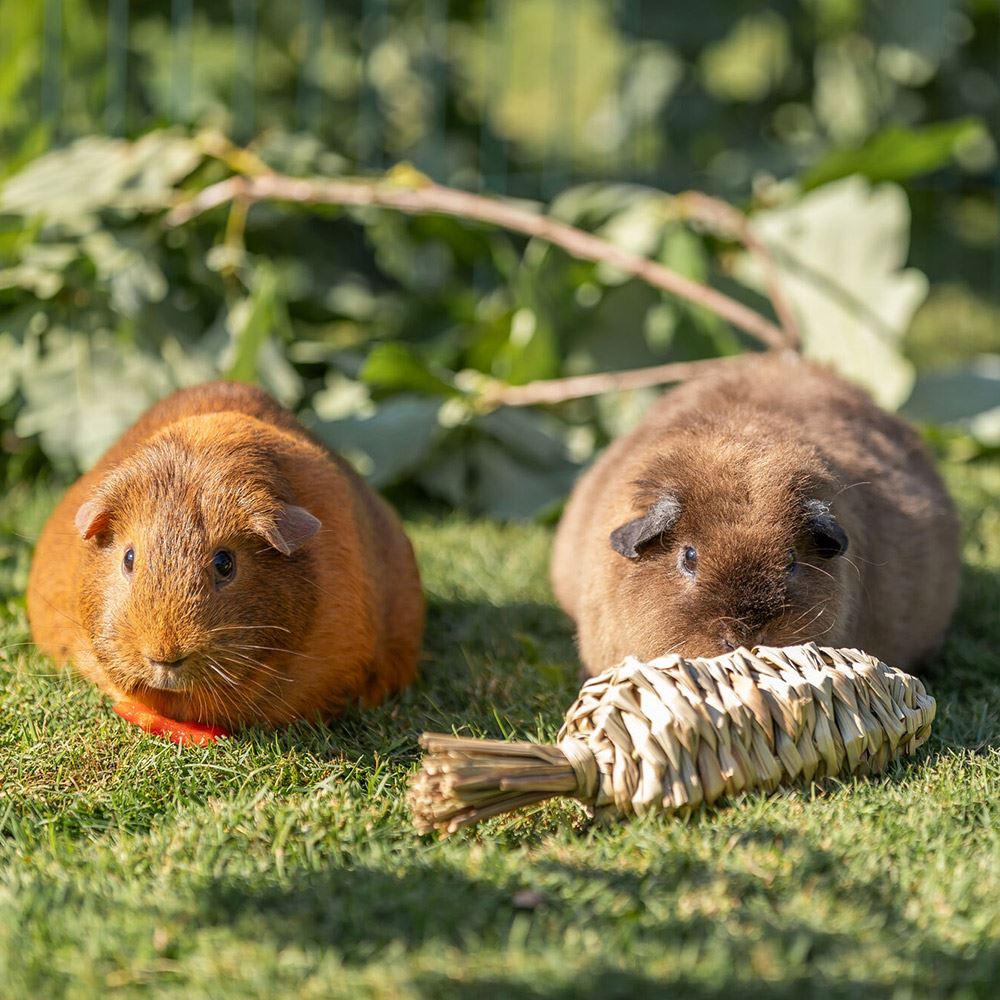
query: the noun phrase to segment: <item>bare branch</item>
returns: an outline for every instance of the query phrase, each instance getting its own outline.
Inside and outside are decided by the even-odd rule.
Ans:
[[[403,183],[392,176],[386,179],[299,179],[272,173],[249,177],[235,176],[206,188],[167,214],[166,225],[178,226],[219,205],[241,198],[247,203],[274,199],[302,204],[324,204],[379,207],[414,214],[441,214],[490,224],[544,240],[578,258],[606,263],[655,287],[710,310],[770,348],[796,347],[788,335],[759,313],[715,289],[688,278],[656,262],[624,250],[603,239],[518,204],[439,185],[412,171]]]
[[[509,385],[498,382],[487,387],[481,397],[483,404],[515,406],[550,405],[609,392],[645,388],[690,380],[724,372],[742,355],[673,363],[615,372],[605,372],[547,380],[540,380],[521,385]]]

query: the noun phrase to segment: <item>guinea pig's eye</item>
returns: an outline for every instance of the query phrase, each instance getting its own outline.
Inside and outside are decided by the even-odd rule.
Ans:
[[[790,576],[794,575],[797,571],[798,566],[796,554],[794,549],[789,549],[788,552],[785,570],[787,575]]]
[[[681,555],[680,566],[682,572],[689,576],[694,576],[697,568],[697,552],[695,548],[691,546],[686,546],[683,550]]]
[[[232,576],[235,570],[235,560],[233,554],[226,550],[219,550],[214,555],[212,559],[212,566],[215,578],[218,583],[228,581]]]
[[[130,547],[126,549],[123,557],[122,566],[126,575],[132,575],[134,568],[134,549]]]

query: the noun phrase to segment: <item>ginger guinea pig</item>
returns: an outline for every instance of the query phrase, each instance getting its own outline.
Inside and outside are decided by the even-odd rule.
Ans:
[[[228,725],[287,722],[298,717],[328,717],[355,700],[372,705],[411,681],[416,671],[425,608],[414,554],[395,513],[340,459],[315,441],[287,411],[259,389],[235,383],[217,383],[180,391],[151,408],[69,491],[46,523],[36,549],[29,580],[28,610],[33,636],[41,649],[59,660],[67,660],[114,698],[135,699],[170,719]]]
[[[956,602],[960,567],[957,518],[952,503],[917,434],[901,420],[879,409],[864,392],[823,368],[790,355],[746,355],[723,374],[682,384],[659,399],[636,430],[611,444],[575,486],[556,535],[551,575],[558,600],[577,625],[580,653],[588,672],[599,673],[631,653],[645,660],[669,652],[709,657],[743,646],[820,642],[825,645],[859,647],[904,670],[922,662],[938,648]]]

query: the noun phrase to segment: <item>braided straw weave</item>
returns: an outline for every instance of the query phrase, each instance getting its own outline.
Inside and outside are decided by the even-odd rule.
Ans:
[[[806,646],[744,648],[716,658],[687,660],[674,653],[645,663],[629,656],[621,665],[587,681],[566,716],[557,747],[424,734],[420,743],[428,753],[410,789],[409,800],[418,830],[453,832],[463,826],[558,795],[577,798],[597,817],[642,815],[652,812],[686,815],[699,806],[745,791],[839,776],[879,772],[898,753],[912,754],[928,738],[936,707],[920,680],[857,650]]]

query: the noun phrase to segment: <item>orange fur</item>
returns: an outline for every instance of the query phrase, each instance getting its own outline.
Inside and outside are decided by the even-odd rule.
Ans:
[[[901,420],[878,409],[867,395],[824,368],[793,358],[748,355],[733,373],[684,384],[662,396],[635,431],[613,443],[577,483],[557,531],[552,566],[554,589],[563,608],[576,620],[580,653],[588,670],[597,673],[631,653],[646,659],[669,651],[712,657],[735,645],[784,644],[814,640],[833,646],[857,646],[905,669],[923,661],[939,646],[956,601],[959,573],[957,517],[949,497],[916,433]],[[677,499],[677,521],[633,558],[623,556],[610,545],[609,533],[643,514],[666,495]],[[825,503],[848,538],[847,552],[824,559],[803,516],[804,501]],[[695,575],[683,573],[683,551],[690,545],[698,553]],[[792,550],[799,564],[792,575],[787,570]]]
[[[215,383],[178,392],[150,409],[67,493],[41,532],[29,578],[28,611],[35,642],[51,656],[69,662],[114,698],[136,699],[169,718],[227,725],[286,722],[299,717],[331,716],[356,699],[372,705],[413,680],[420,649],[425,605],[412,549],[394,512],[340,459],[314,440],[295,419],[261,390],[235,383]],[[212,555],[221,548],[234,554],[236,571],[221,589],[211,571]],[[136,556],[131,576],[123,570],[123,553],[131,546]],[[302,507],[321,522],[317,533],[313,520],[286,514]],[[165,668],[149,661],[171,662],[183,656],[183,666]]]

